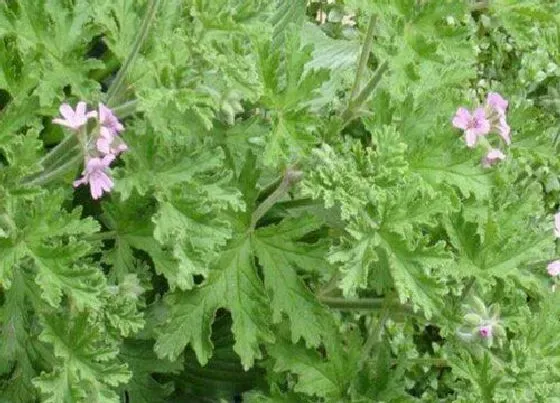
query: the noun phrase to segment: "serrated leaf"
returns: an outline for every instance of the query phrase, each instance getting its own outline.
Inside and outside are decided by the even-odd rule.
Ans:
[[[187,344],[191,344],[200,363],[205,364],[212,355],[212,345],[210,339],[210,329],[216,311],[221,307],[229,310],[233,319],[232,329],[235,339],[234,351],[239,355],[244,368],[251,368],[255,359],[260,358],[259,342],[270,341],[274,338],[268,327],[269,310],[261,281],[256,275],[248,237],[235,240],[220,256],[206,283],[202,286],[191,291],[177,292],[167,295],[166,300],[169,310],[168,322],[163,325],[158,334],[155,349],[159,357],[175,358],[180,354]]]
[[[301,338],[305,339],[308,346],[316,346],[320,343],[325,332],[324,326],[329,322],[328,314],[317,301],[315,297],[297,276],[295,269],[313,270],[316,266],[320,267],[326,264],[323,255],[326,251],[319,245],[306,244],[296,241],[307,233],[319,227],[320,222],[308,216],[295,220],[284,220],[280,224],[257,230],[252,240],[254,252],[263,268],[266,288],[272,295],[273,322],[277,323],[281,321],[283,312],[287,315],[291,324],[292,342],[297,343]]]

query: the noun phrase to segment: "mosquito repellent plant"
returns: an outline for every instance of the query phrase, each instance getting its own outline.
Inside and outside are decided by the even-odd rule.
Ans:
[[[17,0],[0,2],[0,402],[348,402],[554,402],[560,395],[560,299],[557,288],[560,266],[557,244],[560,233],[560,160],[558,156],[560,81],[560,3],[552,1],[270,0]]]

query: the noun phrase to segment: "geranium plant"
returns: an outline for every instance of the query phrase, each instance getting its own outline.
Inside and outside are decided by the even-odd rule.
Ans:
[[[290,0],[13,1],[0,3],[0,402],[174,402],[199,401],[290,402],[392,402],[415,401],[549,402],[560,397],[560,300],[557,289],[560,273],[560,161],[558,157],[560,80],[560,5],[549,1]]]

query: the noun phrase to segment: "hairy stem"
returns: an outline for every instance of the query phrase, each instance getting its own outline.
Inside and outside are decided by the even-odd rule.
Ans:
[[[377,310],[382,308],[385,302],[385,298],[342,298],[336,297],[318,296],[317,299],[322,303],[332,308],[343,310]]]
[[[378,68],[373,76],[362,90],[355,99],[351,100],[342,115],[342,129],[356,117],[361,106],[365,103],[376,88],[381,80],[384,74],[388,68],[388,64],[385,60]]]
[[[54,169],[47,172],[44,172],[31,180],[23,183],[25,186],[41,185],[45,184],[55,179],[69,171],[72,168],[77,167],[82,158],[81,152],[79,155],[75,155],[74,157],[63,164]]]
[[[357,95],[360,89],[360,85],[366,69],[373,41],[375,23],[377,18],[373,15],[371,15],[368,25],[366,36],[362,47],[359,60],[355,78],[351,91],[350,100],[353,100]]]
[[[363,347],[361,357],[359,364],[360,371],[362,369],[364,364],[369,358],[374,346],[381,341],[382,334],[387,320],[389,316],[390,306],[392,303],[389,297],[387,295],[383,302],[383,306],[381,314],[379,318],[376,322],[372,320],[370,329],[371,329],[369,336],[366,342]]]
[[[85,240],[92,242],[93,241],[112,239],[116,238],[118,234],[117,233],[116,231],[106,231],[104,232],[100,232],[86,236]]]
[[[337,269],[333,274],[326,284],[317,291],[316,294],[319,298],[325,297],[332,291],[337,288],[337,284],[339,279],[340,279],[340,271]]]
[[[39,164],[45,169],[54,164],[58,159],[65,154],[70,150],[78,145],[78,140],[75,134],[72,132],[71,134],[62,139],[62,141],[39,160]]]
[[[282,181],[275,191],[270,194],[257,208],[253,213],[251,219],[250,228],[251,232],[255,229],[258,222],[274,205],[277,202],[287,193],[294,184],[301,180],[303,173],[291,167],[286,170]]]
[[[120,118],[121,119],[123,119],[131,115],[135,112],[137,107],[138,101],[137,99],[133,99],[113,108],[112,110],[114,114]]]
[[[106,102],[110,107],[113,104],[114,98],[119,92],[123,84],[127,72],[134,61],[148,34],[156,13],[160,0],[148,0],[147,10],[144,19],[133,44],[131,52],[129,53],[122,66],[119,70],[107,93]]]

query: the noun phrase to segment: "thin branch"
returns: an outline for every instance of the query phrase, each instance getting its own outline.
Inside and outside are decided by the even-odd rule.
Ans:
[[[136,37],[131,51],[120,68],[107,93],[106,102],[111,107],[112,102],[122,86],[127,72],[134,61],[145,40],[146,39],[155,16],[160,0],[149,0],[148,3],[146,13],[144,19]]]
[[[78,166],[78,163],[82,161],[82,154],[77,155],[55,169],[44,173],[36,177],[31,180],[26,182],[24,180],[23,185],[27,186],[42,185],[47,183],[55,179],[69,171],[72,168]]]
[[[360,89],[360,85],[366,69],[373,41],[375,23],[376,19],[375,15],[371,15],[368,25],[368,27],[366,35],[361,51],[355,78],[351,91],[350,100],[351,101],[356,97]]]
[[[378,68],[368,83],[355,99],[351,100],[345,110],[342,114],[342,129],[356,117],[359,110],[376,88],[381,80],[384,74],[388,68],[388,64],[385,60]]]
[[[274,205],[278,201],[283,198],[293,185],[301,180],[303,173],[290,167],[286,171],[282,181],[275,191],[268,196],[257,208],[253,213],[251,219],[250,230],[252,231],[255,229],[258,222]]]

